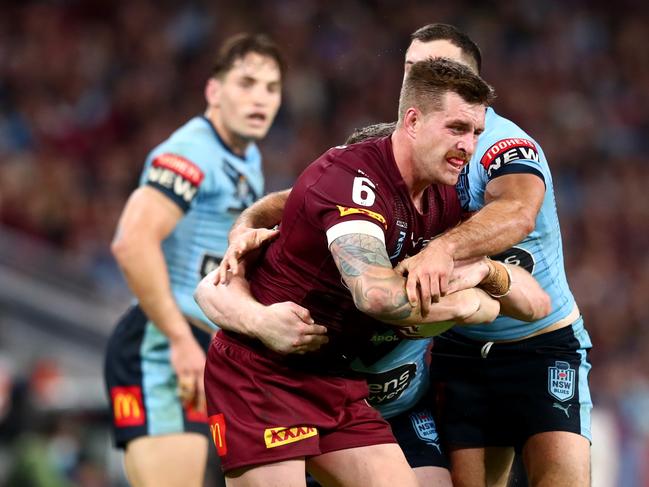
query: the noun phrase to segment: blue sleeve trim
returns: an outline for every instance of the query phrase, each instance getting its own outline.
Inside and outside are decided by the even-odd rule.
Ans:
[[[498,177],[503,176],[509,174],[530,174],[538,176],[544,183],[547,190],[547,185],[543,173],[539,170],[531,166],[525,164],[515,163],[511,163],[504,166],[500,169],[494,173],[493,177],[489,178],[492,180]]]
[[[144,183],[148,186],[156,189],[166,196],[171,200],[185,213],[189,210],[191,201],[189,202],[180,196],[176,194],[173,190],[167,187],[163,186],[156,182],[146,181]]]

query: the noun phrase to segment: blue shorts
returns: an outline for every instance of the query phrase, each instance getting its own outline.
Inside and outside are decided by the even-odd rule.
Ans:
[[[129,441],[138,437],[160,435],[185,432],[197,432],[209,437],[209,430],[206,414],[183,406],[177,394],[177,379],[170,362],[170,351],[168,339],[146,316],[139,306],[133,306],[122,316],[108,342],[104,366],[104,375],[111,411],[115,444],[118,448],[124,448]],[[193,326],[192,330],[199,343],[207,350],[210,338],[209,334]]]
[[[439,421],[443,441],[450,447],[514,446],[519,450],[532,435],[543,432],[556,431],[573,432],[591,440],[590,419],[592,404],[588,383],[590,339],[580,317],[573,325],[516,342],[487,344],[467,338],[452,330],[435,338],[430,371],[436,397],[436,417]]]
[[[430,466],[435,467],[449,468],[448,459],[443,449],[433,416],[432,410],[428,405],[430,398],[426,396],[412,409],[387,419],[391,426],[393,433],[409,464],[413,468]]]

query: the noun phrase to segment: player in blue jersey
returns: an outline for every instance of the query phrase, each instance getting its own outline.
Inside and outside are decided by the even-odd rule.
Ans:
[[[590,486],[590,413],[592,406],[588,385],[589,364],[587,357],[591,342],[566,279],[552,178],[546,158],[539,144],[514,123],[498,115],[491,107],[486,114],[485,132],[480,136],[475,154],[461,175],[457,188],[464,210],[474,213],[470,219],[431,242],[425,250],[400,264],[399,269],[408,274],[408,294],[413,303],[421,300],[424,308],[444,292],[455,261],[485,254],[527,268],[551,297],[553,310],[545,318],[528,323],[503,316],[488,325],[471,328],[455,328],[436,339],[432,354],[431,371],[438,395],[438,418],[450,452],[454,485],[459,486],[503,482],[511,463],[506,453],[511,445],[520,451],[531,485]],[[460,56],[476,71],[480,70],[480,51],[468,36],[449,26],[432,24],[415,31],[406,56],[406,66],[431,55]]]
[[[540,146],[519,127],[488,109],[485,133],[480,136],[477,151],[460,179],[458,191],[465,209],[476,213],[466,222],[431,242],[423,252],[403,262],[399,268],[408,274],[409,299],[426,306],[448,291],[448,279],[457,260],[478,255],[492,255],[506,262],[517,264],[532,271],[552,298],[552,311],[548,317],[528,323],[503,317],[485,327],[454,329],[435,341],[432,369],[439,395],[444,434],[451,453],[454,485],[504,485],[511,465],[511,446],[521,450],[528,476],[533,485],[589,485],[590,411],[592,407],[587,381],[590,365],[586,359],[591,344],[566,280],[561,249],[561,240],[550,171]],[[406,55],[406,71],[412,63],[430,56],[444,56],[463,62],[479,72],[481,61],[480,50],[470,38],[452,26],[433,23],[415,31]],[[219,271],[222,279],[230,269],[236,272],[237,258],[246,250],[245,235],[250,232],[252,243],[274,236],[270,231],[259,232],[249,229],[279,220],[285,194],[275,194],[262,209],[265,214],[251,211],[236,230],[241,239],[233,246]],[[365,131],[372,135],[383,135],[393,130],[389,123]],[[295,332],[294,342],[308,344],[313,337]]]
[[[219,51],[214,69],[205,86],[206,112],[183,125],[148,155],[138,188],[131,195],[122,213],[111,249],[136,299],[132,308],[122,317],[108,343],[105,365],[105,377],[112,411],[116,446],[125,449],[125,469],[133,486],[199,486],[203,484],[209,432],[206,415],[203,375],[211,328],[209,322],[191,297],[199,280],[218,264],[227,246],[227,234],[236,217],[263,193],[261,158],[255,142],[265,136],[280,106],[284,63],[276,45],[264,35],[241,34],[227,39]]]

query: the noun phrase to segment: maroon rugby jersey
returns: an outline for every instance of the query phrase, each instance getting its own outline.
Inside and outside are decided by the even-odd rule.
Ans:
[[[384,235],[387,252],[393,265],[410,255],[414,255],[432,238],[458,223],[462,213],[454,186],[434,185],[425,190],[423,201],[423,214],[416,209],[394,160],[390,136],[350,145],[332,148],[311,164],[299,177],[291,192],[285,208],[280,228],[280,236],[269,247],[263,259],[250,277],[253,295],[263,304],[293,301],[307,308],[316,322],[328,327],[329,344],[320,351],[307,356],[311,364],[316,359],[325,368],[344,358],[351,361],[358,352],[359,348],[367,344],[377,321],[357,310],[349,290],[345,287],[328,247],[327,231],[341,222],[369,222],[372,229]]]

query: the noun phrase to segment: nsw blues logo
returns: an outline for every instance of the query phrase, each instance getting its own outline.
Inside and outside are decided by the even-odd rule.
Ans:
[[[571,368],[569,362],[560,361],[556,361],[554,367],[548,367],[548,392],[552,396],[560,401],[565,401],[570,399],[574,396],[575,388],[575,370]]]
[[[431,413],[428,409],[423,409],[410,414],[410,418],[415,432],[420,440],[431,446],[436,448],[441,454],[441,450],[439,436],[437,432],[434,420]]]

